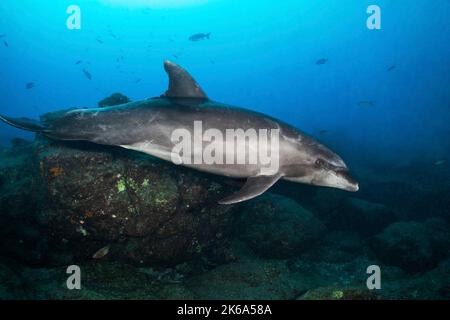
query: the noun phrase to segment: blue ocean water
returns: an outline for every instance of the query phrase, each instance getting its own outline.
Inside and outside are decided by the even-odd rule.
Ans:
[[[450,79],[449,2],[443,0],[433,1],[417,0],[407,3],[384,0],[374,1],[284,1],[276,4],[272,1],[107,1],[5,1],[0,3],[0,34],[5,34],[9,47],[2,46],[0,52],[2,85],[0,89],[2,113],[13,116],[36,117],[42,113],[67,107],[90,107],[112,92],[120,91],[135,100],[160,95],[168,83],[162,67],[163,59],[170,59],[182,65],[192,73],[211,98],[266,113],[286,121],[334,146],[349,159],[356,161],[368,158],[404,163],[416,158],[434,161],[447,157],[449,152]],[[66,27],[67,7],[72,4],[78,4],[82,13],[81,30],[70,30]],[[377,4],[382,10],[381,30],[369,30],[366,26],[367,6]],[[1,124],[1,143],[6,144],[10,138],[24,133]],[[189,35],[211,32],[211,39],[197,42],[188,41]],[[88,70],[94,77],[91,81],[84,76],[82,69]],[[358,106],[359,101],[373,101],[373,106]],[[321,57],[329,60],[325,65],[315,65]],[[26,91],[25,84],[35,82],[35,88]],[[319,135],[320,130],[327,130],[327,134]]]
[[[96,107],[98,102],[118,91],[135,101],[160,95],[167,90],[168,81],[162,62],[168,59],[188,69],[211,99],[264,113],[291,124],[322,142],[342,157],[360,184],[360,193],[354,193],[290,184],[277,184],[273,191],[239,209],[231,228],[237,232],[234,237],[248,245],[264,267],[268,264],[281,275],[274,283],[288,283],[288,298],[297,298],[335,281],[330,275],[349,261],[361,273],[364,285],[368,261],[386,266],[394,280],[401,279],[386,290],[386,298],[418,298],[449,298],[450,206],[448,199],[450,168],[450,2],[446,0],[320,0],[245,0],[0,0],[0,114],[15,117],[39,118],[44,113],[75,107]],[[63,247],[62,259],[42,258],[47,246],[33,247],[38,241],[26,227],[11,231],[6,223],[0,223],[0,262],[6,257],[32,267],[49,268],[64,265],[70,254],[71,263],[84,263],[96,253],[112,256],[111,261],[142,263],[147,267],[163,259],[157,249],[137,246],[135,233],[129,237],[130,245],[124,249],[116,238],[111,239],[116,224],[107,221],[98,228],[96,213],[116,209],[112,206],[89,208],[92,199],[122,199],[118,206],[135,200],[121,198],[130,181],[110,181],[114,195],[92,195],[86,191],[85,181],[92,183],[92,190],[106,191],[76,169],[69,173],[65,168],[71,166],[73,151],[56,152],[56,148],[38,145],[34,150],[6,149],[0,161],[0,201],[0,222],[14,218],[32,225],[37,223],[19,217],[33,211],[41,224],[48,212],[28,203],[42,203],[33,188],[40,174],[53,201],[51,222],[38,230],[48,237],[49,248],[61,249],[60,244],[52,245],[53,238],[75,241],[80,233],[86,238],[78,247]],[[253,269],[244,261],[243,265],[224,264],[230,269],[214,269],[212,278],[189,271],[186,276],[200,276],[186,285],[195,298],[286,298],[274,289],[246,287],[245,281],[228,286],[228,274],[259,274],[259,265]],[[78,150],[88,169],[102,177],[109,169],[105,150],[99,147],[99,169],[90,167],[91,154],[82,146]],[[0,146],[7,147],[15,136],[33,140],[33,135],[0,122]],[[69,30],[67,8],[73,4],[81,9],[81,29]],[[368,29],[368,9],[372,4],[381,8],[381,29]],[[188,223],[195,225],[204,199],[195,202],[190,194],[185,198],[200,207],[186,213]],[[306,270],[321,280],[310,287],[295,286]],[[158,273],[157,279],[184,272],[174,266],[182,259],[174,253],[168,259],[175,271]],[[201,226],[177,225],[173,228],[188,239]],[[423,283],[409,275],[426,274],[436,286],[430,292]],[[207,225],[204,237],[209,240],[227,233]],[[354,282],[354,273],[336,276],[345,284]],[[202,243],[196,233],[191,244],[202,255]],[[128,282],[127,269],[119,286],[131,286],[144,281]],[[209,38],[191,41],[189,37],[199,33],[210,34]],[[153,231],[152,219],[138,222]],[[149,216],[160,218],[159,212],[150,205]],[[159,204],[171,197],[169,192],[154,201]],[[201,192],[210,196],[201,183],[192,179]],[[77,190],[66,176],[79,178]],[[134,160],[117,158],[125,168]],[[28,167],[23,158],[41,161]],[[160,177],[162,189],[177,179],[167,181]],[[308,241],[320,248],[310,254]],[[251,279],[258,284],[271,282],[264,278]],[[19,240],[29,244],[28,251],[17,244]],[[23,174],[9,168],[29,168]],[[333,297],[342,293],[333,287],[330,291]],[[36,280],[34,274],[25,274],[24,279]],[[161,212],[173,212],[167,203]],[[119,256],[126,249],[131,250],[130,256]],[[328,298],[319,291],[313,298]],[[48,296],[60,298],[57,289]],[[147,178],[138,185],[149,187]],[[311,238],[303,226],[311,227]],[[329,263],[328,270],[317,261]],[[62,154],[63,161],[53,161]],[[308,244],[303,247],[303,233]]]

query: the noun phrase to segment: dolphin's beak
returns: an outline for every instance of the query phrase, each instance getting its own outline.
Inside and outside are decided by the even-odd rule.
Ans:
[[[348,189],[348,191],[355,192],[359,191],[359,184],[357,183],[353,185]]]
[[[344,187],[343,185],[343,188],[344,190],[352,192],[357,192],[359,189],[359,184],[355,179],[351,177],[348,170],[341,170],[343,171],[338,171],[336,172],[338,176],[339,176],[346,182]]]

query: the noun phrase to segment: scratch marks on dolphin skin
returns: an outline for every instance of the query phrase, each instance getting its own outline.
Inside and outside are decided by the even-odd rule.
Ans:
[[[148,120],[147,123],[147,125],[151,125],[154,121],[155,123],[155,120],[159,118],[160,114],[159,110],[158,112],[156,112],[153,114],[152,115]]]
[[[110,128],[110,126],[104,125],[99,125],[99,128],[103,131],[105,132],[106,131]]]
[[[159,157],[167,161],[172,161],[172,151],[167,149],[166,147],[157,144],[153,144],[154,140],[144,140],[146,141],[139,142],[129,145],[121,145],[123,148],[141,152],[152,155],[156,157]]]
[[[302,142],[302,138],[300,136],[293,138],[295,137],[290,137],[288,136],[282,132],[281,133],[281,137],[287,141],[295,144],[301,142]]]

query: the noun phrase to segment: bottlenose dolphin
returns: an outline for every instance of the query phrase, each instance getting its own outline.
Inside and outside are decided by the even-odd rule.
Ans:
[[[195,124],[201,123],[203,130],[211,129],[223,134],[230,129],[240,130],[244,133],[248,130],[278,132],[277,150],[268,150],[278,164],[274,171],[267,171],[266,164],[258,160],[252,163],[216,163],[194,162],[177,163],[195,169],[224,176],[248,179],[240,191],[220,201],[221,204],[232,204],[251,199],[265,192],[280,179],[320,186],[332,187],[354,192],[359,189],[357,182],[350,177],[348,168],[340,157],[322,144],[291,126],[278,120],[260,113],[220,103],[210,100],[190,74],[178,65],[169,61],[164,61],[164,67],[169,77],[169,89],[159,97],[104,108],[80,109],[62,112],[56,116],[38,121],[26,118],[12,118],[0,115],[1,120],[18,128],[40,133],[52,139],[89,141],[97,144],[117,146],[142,152],[169,161],[174,161],[174,148],[179,141],[175,141],[173,135],[178,130],[194,135]],[[192,157],[196,157],[213,144],[212,139],[205,139],[200,148],[194,146]],[[244,149],[247,156],[252,149],[257,148],[252,141],[243,139],[240,143],[248,147]],[[214,152],[227,156],[229,150],[225,148]]]

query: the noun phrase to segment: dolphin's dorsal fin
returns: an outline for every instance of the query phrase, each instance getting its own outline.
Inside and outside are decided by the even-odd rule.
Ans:
[[[265,176],[261,176],[249,177],[243,187],[239,191],[232,195],[220,201],[219,200],[219,204],[232,204],[242,202],[256,197],[260,195],[266,191],[278,181],[283,175],[281,174],[275,174],[277,175]]]
[[[178,65],[167,60],[164,63],[164,67],[169,77],[169,87],[167,91],[163,94],[164,97],[175,98],[188,98],[207,99],[206,95],[197,83],[188,72]]]

